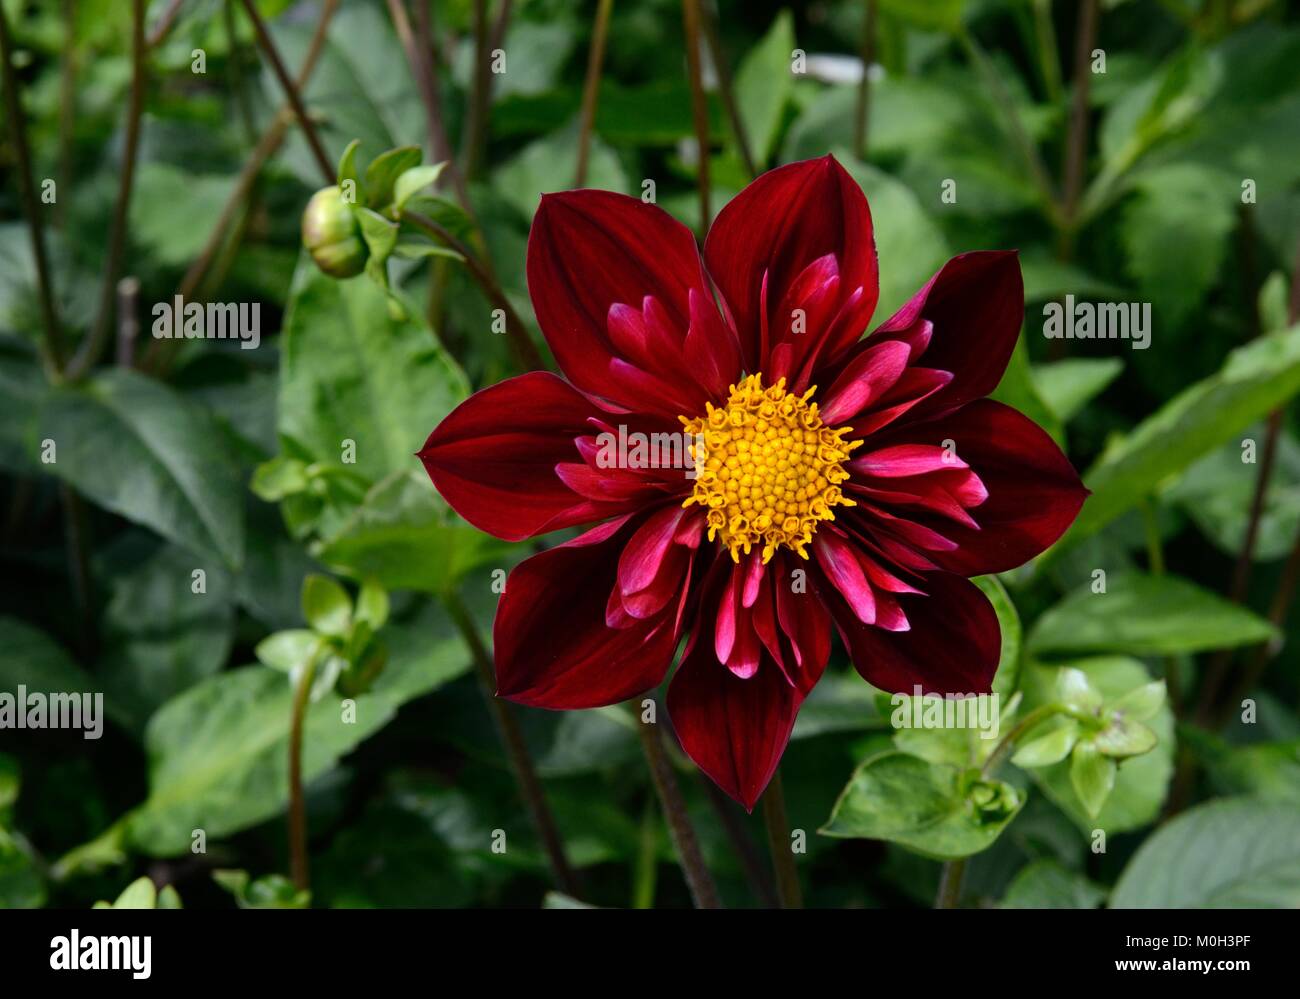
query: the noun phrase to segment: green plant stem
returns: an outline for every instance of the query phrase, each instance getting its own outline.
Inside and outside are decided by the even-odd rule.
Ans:
[[[747,174],[752,178],[758,175],[759,167],[751,150],[747,132],[735,95],[733,74],[723,49],[718,28],[718,16],[712,0],[702,0],[700,11],[700,21],[713,64],[716,70],[719,95],[731,126],[737,149]]]
[[[733,800],[723,792],[708,777],[703,775],[692,764],[691,768],[722,826],[723,830],[739,860],[756,901],[766,908],[779,908],[781,903],[775,884],[772,870],[763,857],[756,842],[742,820],[742,812]]]
[[[707,103],[703,87],[700,57],[699,22],[699,0],[683,0],[683,18],[687,55],[688,73],[692,97],[692,112],[695,135],[698,148],[697,181],[699,198],[700,222],[699,230],[701,237],[707,232],[711,222],[709,164],[709,145]]]
[[[863,70],[858,92],[855,120],[854,149],[859,159],[866,162],[868,153],[868,142],[870,119],[870,68],[875,56],[877,22],[878,0],[863,0],[863,29],[860,42],[860,54]]]
[[[797,867],[791,845],[788,818],[780,772],[778,767],[763,795],[762,801],[764,820],[782,908],[789,909],[799,909],[803,907],[802,896]]]
[[[591,134],[593,130],[609,22],[613,0],[598,0],[593,29],[582,99],[574,186],[579,189],[585,186],[587,175]]]
[[[961,894],[961,890],[967,864],[967,858],[946,861],[942,866],[939,887],[934,908],[939,909],[954,909],[958,907]]]
[[[475,43],[475,68],[472,87],[470,93],[464,135],[462,141],[462,159],[466,178],[472,179],[478,176],[486,150],[488,114],[490,105],[492,84],[491,59],[491,45],[487,13],[487,0],[473,0],[472,7],[473,32]]]
[[[43,323],[43,360],[46,373],[53,382],[60,378],[65,356],[63,337],[57,314],[44,236],[40,205],[36,192],[18,78],[13,66],[13,42],[7,16],[0,6],[0,41],[6,118],[13,139],[22,205],[27,220],[37,278],[37,291]]]
[[[126,123],[126,131],[117,197],[109,235],[107,257],[100,298],[92,330],[68,366],[67,373],[70,380],[78,380],[86,375],[99,360],[108,344],[113,327],[112,318],[118,275],[124,250],[139,142],[146,86],[146,44],[144,32],[144,0],[132,0],[132,76]]]
[[[1090,60],[1096,37],[1098,16],[1098,0],[1080,0],[1076,28],[1071,112],[1062,168],[1063,182],[1057,257],[1066,262],[1072,260],[1077,229],[1079,201],[1084,179],[1090,124],[1089,100],[1091,76]]]
[[[324,647],[323,643],[317,642],[304,664],[294,692],[289,740],[289,845],[291,877],[295,885],[300,891],[310,891],[310,879],[305,802],[302,780],[302,742],[305,717],[308,707],[317,664]]]
[[[657,879],[658,828],[654,794],[648,794],[646,799],[641,822],[638,846],[635,858],[633,887],[631,908],[636,909],[653,909]]]
[[[1032,0],[1032,13],[1034,26],[1035,40],[1041,75],[1048,100],[1054,104],[1060,100],[1062,87],[1060,64],[1057,54],[1057,40],[1051,14],[1051,0]]]
[[[678,783],[662,743],[658,725],[643,723],[638,716],[632,720],[640,738],[653,784],[660,801],[685,879],[696,909],[717,909],[722,907],[711,875],[707,868]]]
[[[550,865],[557,887],[563,892],[578,899],[581,895],[581,889],[576,875],[568,861],[560,834],[546,798],[542,784],[516,716],[511,706],[496,695],[495,673],[491,657],[468,610],[457,594],[450,592],[443,595],[443,603],[466,643],[478,676],[483,695],[492,714],[512,768],[518,786]]]
[[[334,168],[303,102],[299,88],[290,76],[258,11],[254,0],[243,0],[243,6],[253,25],[264,54],[285,93],[325,180],[326,184],[332,184],[336,178]]]
[[[421,229],[461,255],[471,275],[493,307],[501,309],[506,319],[506,331],[517,358],[524,370],[536,370],[545,368],[545,363],[523,324],[522,320],[491,272],[472,250],[436,221],[414,211],[402,211],[402,220]]]

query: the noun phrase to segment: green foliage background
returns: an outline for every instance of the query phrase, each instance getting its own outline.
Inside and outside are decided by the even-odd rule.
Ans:
[[[807,835],[798,866],[810,905],[912,907],[933,901],[942,858],[967,857],[965,904],[1045,906],[1300,906],[1300,669],[1290,640],[1300,623],[1289,601],[1287,561],[1300,531],[1300,444],[1289,403],[1300,388],[1300,328],[1294,324],[1300,193],[1300,19],[1293,5],[1265,0],[1108,0],[1097,5],[1105,71],[1091,74],[1077,208],[1063,198],[1080,4],[1058,0],[878,0],[866,156],[854,145],[859,93],[851,79],[868,3],[834,0],[798,6],[720,0],[719,33],[749,147],[759,168],[833,151],[868,193],[877,230],[884,318],[954,252],[1019,247],[1027,292],[1027,332],[998,393],[1062,442],[1094,493],[1070,534],[1035,563],[985,584],[1004,622],[999,693],[1024,713],[1053,700],[1067,673],[1108,706],[1162,678],[1171,696],[1146,719],[1157,745],[1116,765],[1083,739],[1069,759],[1044,744],[1002,768],[997,792],[970,782],[992,748],[957,732],[894,732],[883,704],[836,651],[826,677],[802,712],[782,768],[792,827]],[[529,824],[447,598],[489,636],[498,574],[529,553],[477,533],[443,505],[411,454],[459,399],[517,370],[505,336],[492,335],[491,306],[464,267],[447,256],[391,260],[387,273],[402,319],[373,279],[329,280],[299,251],[299,214],[322,176],[296,127],[240,188],[240,174],[284,100],[239,3],[189,0],[147,59],[147,90],[121,272],[139,280],[136,364],[103,363],[77,382],[51,380],[41,367],[42,317],[9,117],[0,144],[0,499],[4,584],[0,602],[0,690],[103,691],[109,722],[98,742],[71,732],[0,731],[0,906],[91,906],[147,874],[174,893],[132,885],[122,905],[304,905],[287,881],[288,746],[294,673],[320,634],[334,634],[303,727],[313,906],[559,905],[543,852]],[[132,4],[94,0],[73,4],[5,0],[36,182],[57,180],[57,201],[40,206],[59,321],[71,346],[84,343],[97,318],[125,142]],[[429,205],[458,236],[488,254],[500,285],[540,346],[522,270],[528,227],[539,193],[572,187],[593,3],[518,0],[503,37],[507,72],[494,78],[484,144],[467,184],[479,230],[442,185]],[[586,903],[671,906],[690,903],[626,713],[519,713]],[[660,206],[698,227],[694,134],[679,2],[615,0],[586,183],[636,195],[653,178]],[[426,144],[426,111],[383,2],[345,0],[304,93],[330,158],[357,139],[359,168],[391,147]],[[722,802],[684,765],[679,774],[707,860],[730,907],[764,902],[735,837],[764,863],[761,822]],[[261,304],[262,346],[203,340],[154,345],[150,307],[170,299],[213,235],[216,247],[190,298]],[[1043,305],[1063,297],[1153,304],[1153,345],[1073,340],[1063,352],[1039,335]],[[438,80],[447,132],[462,150],[474,84],[473,3],[434,4]],[[707,94],[713,211],[750,179],[715,81]],[[303,61],[321,4],[258,3],[291,73]],[[1273,411],[1283,412],[1242,601],[1229,600]],[[322,590],[302,605],[305,578],[335,576],[348,591]],[[340,724],[345,693],[354,694],[356,723]],[[152,28],[172,5],[146,4]]]

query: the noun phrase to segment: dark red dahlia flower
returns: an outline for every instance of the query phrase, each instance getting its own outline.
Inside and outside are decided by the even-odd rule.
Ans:
[[[861,676],[891,692],[987,693],[1001,650],[993,607],[966,577],[1014,568],[1050,546],[1073,521],[1087,493],[1070,463],[1047,434],[1017,411],[989,399],[1015,346],[1023,315],[1022,279],[1015,252],[968,253],[950,260],[900,311],[862,340],[879,295],[870,209],[858,186],[832,157],[783,166],[762,176],[723,209],[708,235],[702,260],[691,232],[658,208],[626,196],[591,189],[545,196],[535,216],[528,247],[527,278],[538,320],[565,378],[534,371],[481,391],[457,408],[433,431],[420,455],[439,493],[473,525],[512,542],[570,526],[597,524],[579,537],[527,559],[510,574],[493,629],[500,696],[552,710],[587,708],[629,699],[662,683],[683,635],[690,636],[668,692],[668,711],[686,753],[728,793],[751,809],[774,773],[801,704],[827,665],[832,621]]]

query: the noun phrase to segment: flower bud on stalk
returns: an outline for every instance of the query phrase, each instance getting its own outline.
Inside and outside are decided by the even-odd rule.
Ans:
[[[367,248],[361,237],[360,228],[354,216],[351,205],[345,202],[339,186],[328,186],[316,192],[306,206],[302,220],[302,241],[316,264],[323,272],[337,278],[347,278],[359,274],[364,268],[368,254]]]

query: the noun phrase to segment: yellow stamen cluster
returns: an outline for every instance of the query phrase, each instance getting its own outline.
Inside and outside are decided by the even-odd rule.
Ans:
[[[806,545],[810,543],[819,521],[834,519],[833,507],[856,505],[842,495],[840,484],[850,477],[842,465],[861,441],[843,441],[851,426],[832,430],[823,424],[816,403],[809,403],[815,387],[798,397],[786,391],[784,378],[764,389],[761,374],[752,374],[731,389],[723,408],[707,403],[707,415],[695,418],[679,417],[689,435],[704,442],[703,453],[697,453],[698,444],[690,446],[697,473],[693,494],[682,505],[697,504],[706,509],[710,542],[719,537],[735,561],[761,543],[764,564],[782,544],[807,559]]]

